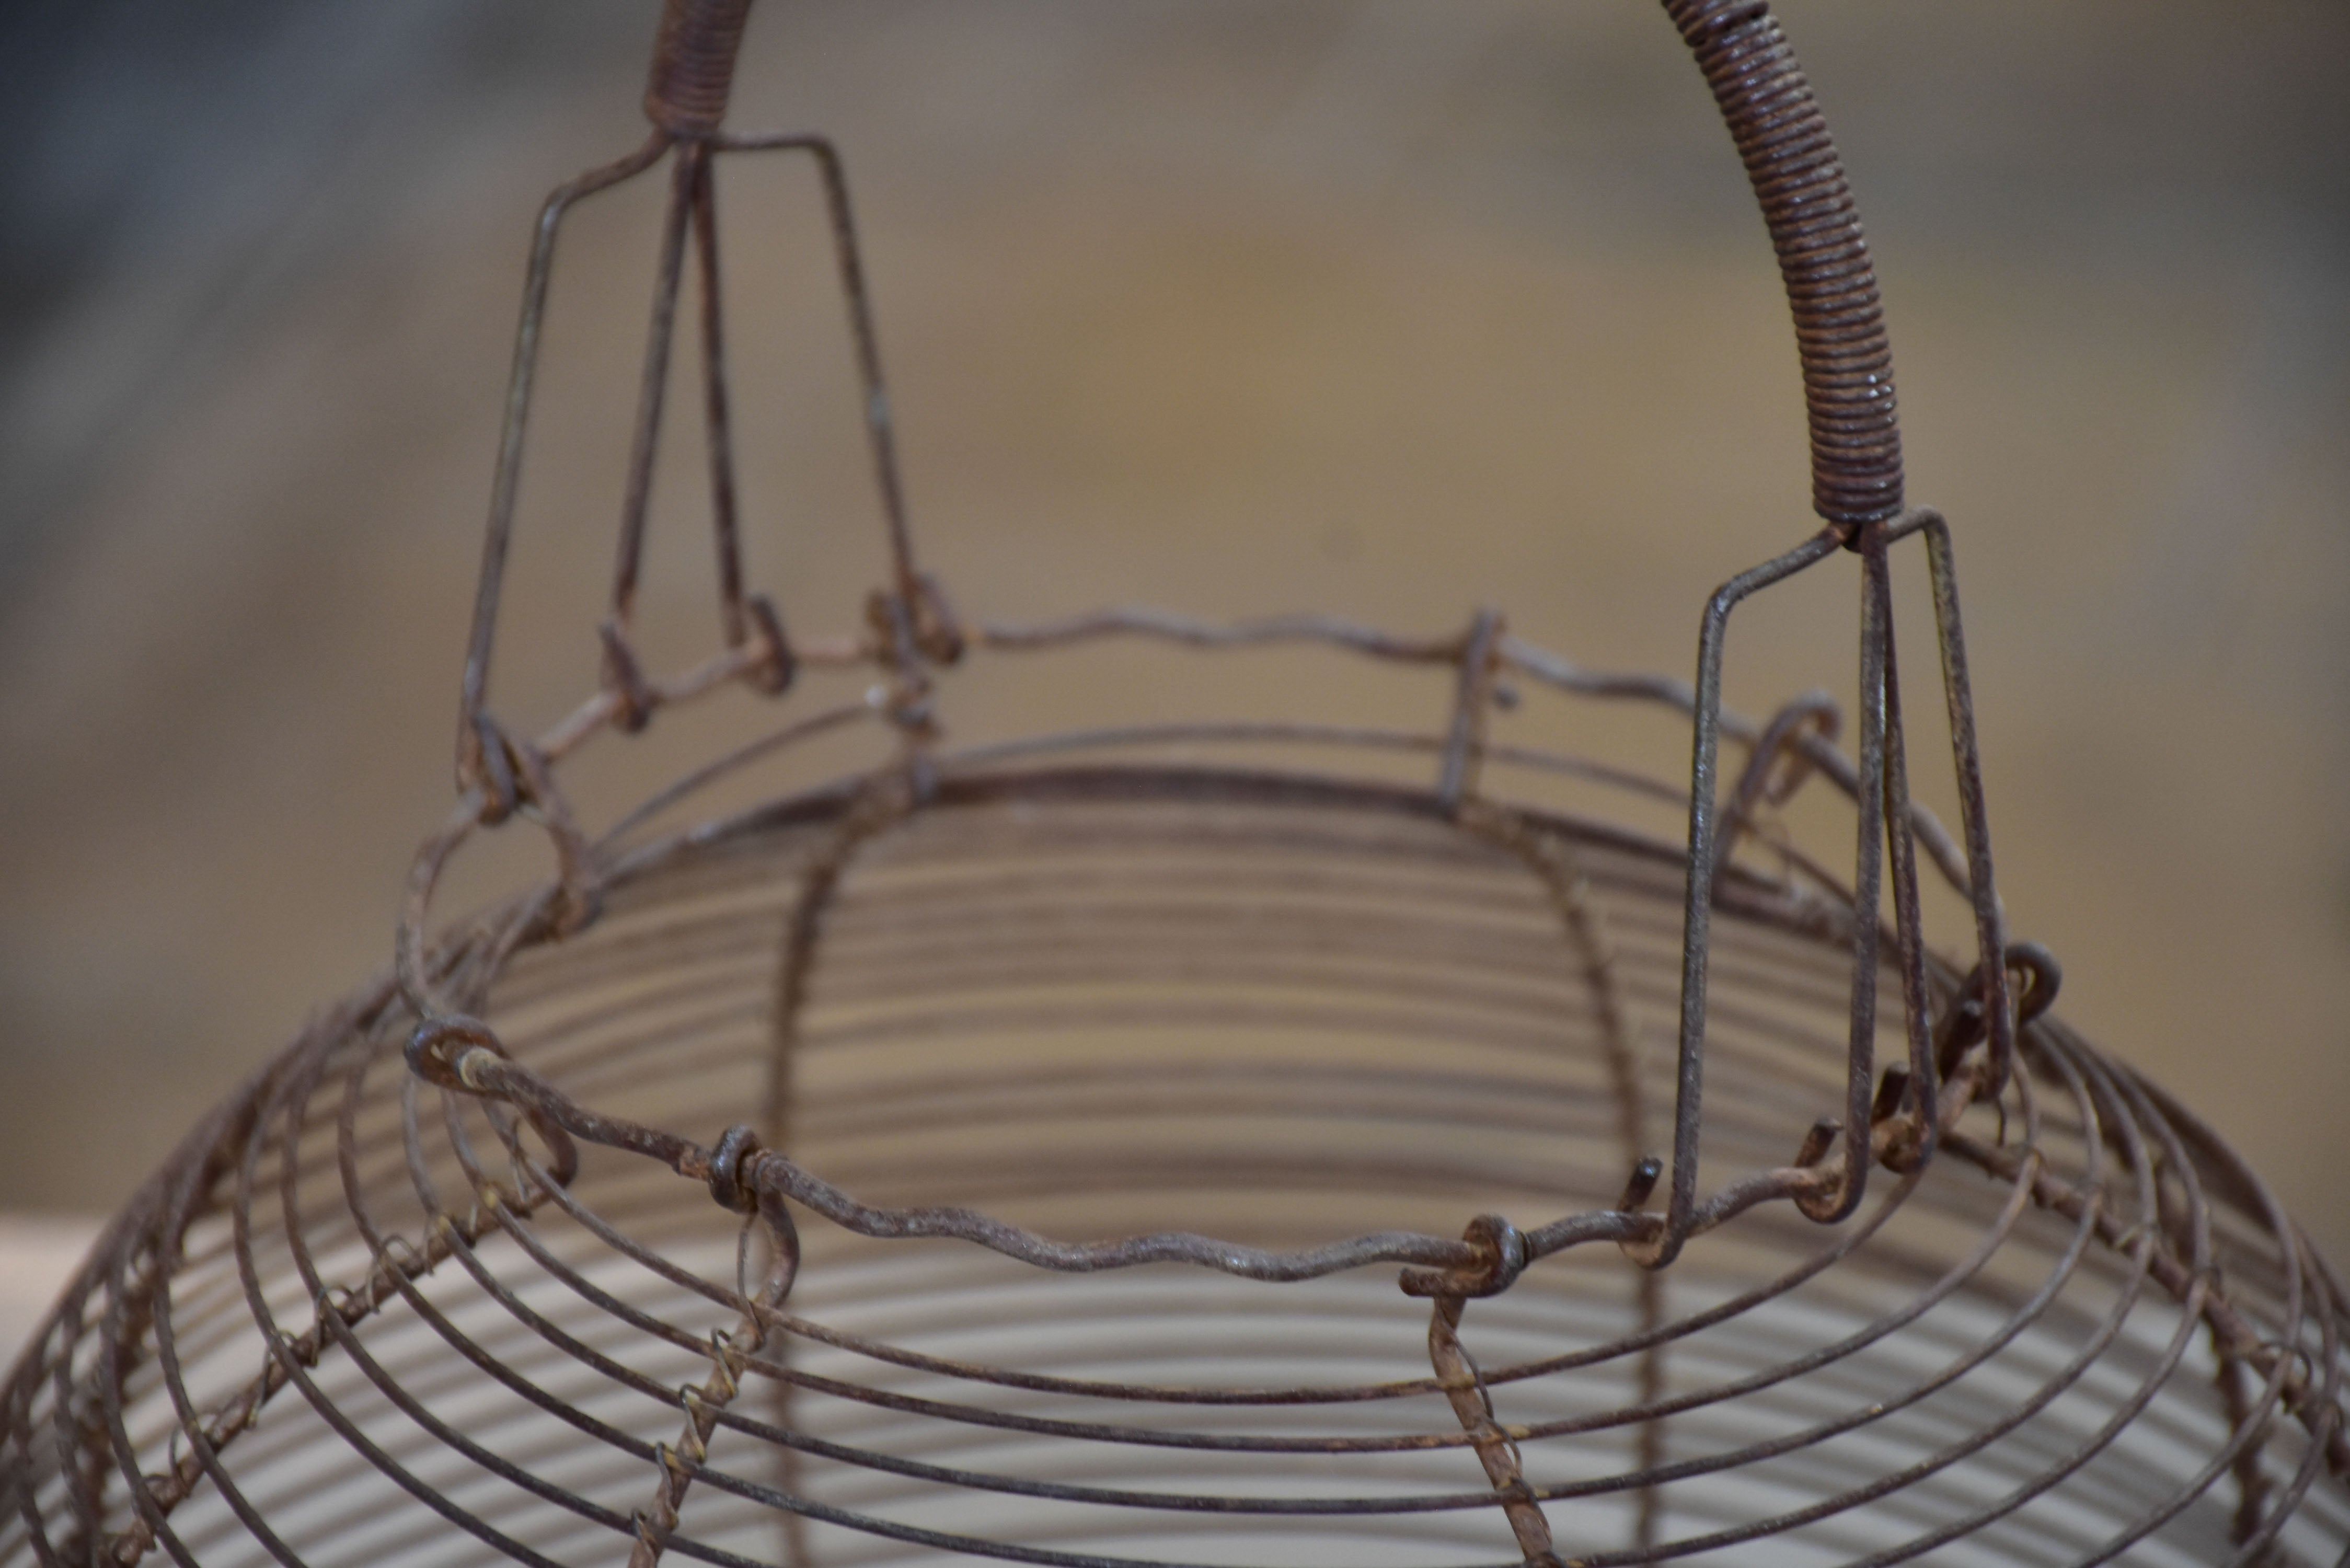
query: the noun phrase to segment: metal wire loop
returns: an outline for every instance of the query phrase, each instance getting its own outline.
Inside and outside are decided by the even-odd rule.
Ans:
[[[1446,1270],[1414,1267],[1402,1270],[1399,1284],[1405,1294],[1419,1297],[1482,1298],[1499,1294],[1512,1287],[1531,1261],[1525,1238],[1504,1216],[1484,1213],[1471,1220],[1462,1238],[1473,1248],[1476,1262],[1469,1268]]]
[[[743,1163],[763,1150],[754,1128],[738,1123],[724,1131],[709,1158],[708,1181],[712,1197],[721,1207],[747,1215],[756,1212],[760,1205],[755,1183],[744,1179]]]

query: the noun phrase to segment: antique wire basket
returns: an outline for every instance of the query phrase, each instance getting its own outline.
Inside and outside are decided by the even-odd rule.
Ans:
[[[463,696],[458,808],[418,857],[393,973],[330,1011],[195,1130],[119,1218],[12,1374],[0,1419],[0,1563],[905,1563],[959,1556],[1047,1564],[2350,1563],[2344,1290],[2246,1164],[2189,1113],[2052,1016],[2054,959],[2006,938],[1985,825],[1948,528],[1903,502],[1889,357],[1867,255],[1833,148],[1774,17],[1749,0],[1666,0],[1721,106],[1763,209],[1796,314],[1823,529],[1708,603],[1695,682],[1594,674],[1518,639],[1490,611],[1452,634],[1408,639],[1312,616],[1222,627],[1127,609],[1022,628],[962,619],[914,557],[840,160],[816,137],[736,137],[719,129],[747,0],[669,0],[648,98],[653,138],[550,199],[531,265]],[[893,565],[854,636],[795,639],[739,569],[712,165],[758,149],[807,154],[829,202]],[[599,691],[535,742],[490,716],[486,684],[550,263],[568,209],[667,159],[673,181]],[[1290,722],[1147,723],[960,747],[942,714],[961,668],[1127,640],[1187,650],[1295,644],[1448,674],[1451,701],[1423,730]],[[630,621],[680,297],[696,300],[725,649],[677,677],[647,673]],[[1819,695],[1751,724],[1720,709],[1724,628],[1746,595],[1846,554],[1862,578],[1857,748]],[[817,701],[592,832],[568,805],[558,764],[588,740],[737,681]],[[1954,836],[1908,798],[1889,561],[1915,535],[1930,573],[1961,822]],[[1694,729],[1688,783],[1492,737],[1493,708],[1627,704]],[[549,835],[560,874],[489,913],[434,930],[432,891],[462,845],[515,820]],[[1934,896],[1969,915],[1973,955],[1946,961],[1921,934]],[[696,815],[705,789],[780,777],[750,808]]]

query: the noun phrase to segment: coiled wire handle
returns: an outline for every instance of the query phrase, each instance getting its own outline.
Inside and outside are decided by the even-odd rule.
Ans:
[[[1827,521],[1850,527],[1894,516],[1903,506],[1903,474],[1890,349],[1868,248],[1834,141],[1783,30],[1762,0],[1665,0],[1666,9],[1698,61],[1736,143],[1772,238],[1795,322],[1808,412],[1815,509]]]
[[[648,116],[658,128],[680,140],[703,138],[716,132],[726,109],[735,61],[752,0],[666,0],[654,48],[644,104]]]

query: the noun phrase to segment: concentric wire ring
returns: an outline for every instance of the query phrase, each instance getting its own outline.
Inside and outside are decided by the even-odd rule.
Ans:
[[[319,1023],[176,1159],[115,1233],[9,1388],[3,1560],[368,1561],[574,1561],[637,1549],[712,1562],[880,1563],[953,1555],[1055,1563],[1511,1563],[1523,1553],[1423,1347],[1427,1313],[1382,1269],[1266,1285],[1188,1267],[1051,1275],[962,1242],[876,1240],[806,1217],[800,1278],[776,1307],[745,1300],[769,1243],[710,1194],[645,1157],[589,1144],[567,1186],[525,1121],[496,1100],[429,1086],[402,1069],[406,1012],[382,989]],[[1596,987],[1525,860],[1445,820],[1420,792],[1233,768],[947,764],[935,800],[868,839],[839,874],[786,1063],[777,1058],[777,971],[801,880],[839,830],[845,795],[827,790],[654,846],[615,875],[596,927],[517,953],[488,989],[484,1014],[518,1063],[585,1106],[710,1138],[792,1075],[791,1158],[873,1204],[968,1201],[1055,1237],[1107,1236],[1177,1221],[1254,1246],[1295,1246],[1398,1223],[1441,1236],[1489,1210],[1525,1224],[1615,1201],[1619,1145]],[[2339,1456],[2342,1295],[2251,1176],[2206,1130],[2046,1018],[1999,1106],[1969,1111],[1938,1158],[1830,1228],[1766,1206],[1704,1235],[1662,1276],[1602,1249],[1559,1252],[1461,1314],[1460,1340],[1563,1562],[2106,1562],[2330,1561],[2350,1533]],[[1787,1131],[1838,1094],[1845,952],[1818,890],[1737,875],[1719,912],[1707,1159],[1733,1173],[1783,1158]],[[1613,828],[1536,815],[1604,921],[1650,1079],[1664,1074],[1679,857]],[[1640,1285],[1666,1287],[1644,1324]]]

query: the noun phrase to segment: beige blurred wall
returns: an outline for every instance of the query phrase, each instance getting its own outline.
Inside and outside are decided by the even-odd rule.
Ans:
[[[1496,599],[1520,631],[1590,663],[1684,672],[1703,595],[1806,529],[1800,399],[1769,254],[1704,91],[1655,7],[1632,0],[1404,5],[760,4],[737,96],[739,123],[826,126],[849,153],[922,536],[966,607],[1016,618],[1131,598],[1220,615],[1305,606],[1435,630]],[[546,186],[630,144],[650,2],[224,5],[213,36],[121,0],[47,33],[11,183],[0,620],[0,1208],[100,1211],[119,1201],[194,1116],[330,999],[382,964],[406,857],[445,808],[453,684],[530,214]],[[2002,874],[2013,924],[2064,958],[2070,1019],[2181,1094],[2248,1150],[2337,1257],[2350,1252],[2350,823],[2340,782],[2350,757],[2350,14],[2333,5],[1788,0],[1781,8],[1846,146],[1891,307],[1916,496],[1958,526]],[[877,556],[816,211],[804,177],[731,173],[724,198],[756,568],[807,628],[845,626]],[[649,205],[634,195],[581,223],[563,255],[500,703],[543,720],[585,691],[650,268]],[[1742,628],[1731,697],[1758,711],[1807,685],[1851,685],[1847,593]],[[692,615],[701,543],[677,531],[657,548],[656,609]],[[1933,701],[1915,641],[1912,705]]]

